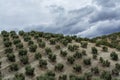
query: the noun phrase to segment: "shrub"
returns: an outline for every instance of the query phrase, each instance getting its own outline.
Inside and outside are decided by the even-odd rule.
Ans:
[[[118,54],[116,52],[112,52],[110,55],[110,56],[112,59],[113,60],[117,61],[118,59]]]
[[[55,45],[56,50],[57,49],[60,49],[61,48],[60,45]]]
[[[27,55],[27,50],[25,49],[20,49],[19,52],[19,56],[22,56]]]
[[[47,61],[42,59],[40,59],[39,62],[39,66],[42,68],[46,68],[47,66]]]
[[[55,71],[62,71],[64,67],[64,65],[60,63],[59,63],[55,65]]]
[[[50,61],[55,62],[56,60],[56,55],[55,55],[51,53],[48,55],[48,59],[49,57]]]
[[[19,31],[19,35],[22,36],[24,35],[24,31]]]
[[[81,72],[82,68],[80,65],[77,64],[73,66],[73,68],[75,71],[76,72]]]
[[[56,44],[56,40],[55,39],[51,39],[50,42],[51,45],[55,45]]]
[[[77,52],[73,55],[75,59],[76,58],[79,59],[77,58],[82,58],[82,56],[81,52],[75,51]]]
[[[18,68],[18,64],[14,63],[9,66],[11,71],[18,71],[19,67]]]
[[[14,80],[25,80],[25,75],[24,77],[23,73],[16,73],[13,79]]]
[[[102,62],[104,61],[102,57],[99,58],[100,63],[104,63]]]
[[[17,44],[16,45],[17,50],[18,49],[22,49],[23,48],[23,44],[21,43]]]
[[[89,58],[87,58],[83,60],[83,63],[86,65],[91,65],[91,59]]]
[[[26,72],[25,71],[26,75],[33,76],[34,74],[34,68],[33,68],[29,65],[28,64],[25,68]]]
[[[91,80],[92,76],[93,75],[89,72],[85,73],[84,74],[85,80]]]
[[[102,79],[107,80],[112,80],[112,77],[110,73],[111,72],[103,71],[100,76]]]
[[[110,65],[110,62],[108,60],[104,60],[102,63],[102,66],[107,67],[111,66]]]
[[[49,47],[45,48],[46,55],[47,54],[48,54],[52,52],[51,48],[47,48]]]
[[[80,46],[74,45],[69,45],[68,48],[68,50],[73,51],[77,50],[79,47]]]
[[[60,54],[61,56],[66,57],[68,53],[66,52],[68,51],[62,51],[61,49]]]
[[[9,42],[10,41],[9,37],[3,37],[3,42]]]
[[[7,53],[7,57],[9,61],[14,62],[15,62],[15,55],[13,53],[9,53],[8,55]]]
[[[14,39],[13,42],[15,45],[20,43],[22,41],[19,39]]]
[[[92,69],[91,67],[91,72],[95,74],[99,74],[99,72],[100,72],[98,67],[93,67]]]
[[[75,60],[73,56],[68,56],[67,61],[71,64],[73,64]]]
[[[30,38],[32,37],[27,36],[24,36],[24,41],[26,42],[32,39]]]
[[[82,50],[81,54],[82,52],[82,55],[87,55],[85,50]]]
[[[119,74],[119,69],[118,71],[115,67],[115,69],[112,69],[112,75],[118,76]]]
[[[34,44],[35,43],[31,40],[29,41],[28,42],[29,47],[30,46]]]
[[[81,42],[81,47],[83,48],[87,48],[88,43],[86,42]]]
[[[120,64],[118,63],[116,63],[115,66],[116,69],[120,71]]]
[[[35,54],[35,59],[37,59],[37,60],[41,58],[43,56],[38,52],[36,53]]]
[[[106,52],[108,51],[108,48],[104,46],[103,48],[102,46],[103,51]]]
[[[41,75],[36,78],[36,80],[55,80],[55,73],[51,71],[47,71],[44,75]]]
[[[8,41],[5,41],[4,44],[5,47],[11,47],[12,46],[12,42]]]
[[[28,56],[24,55],[26,56],[22,56],[20,59],[20,61],[24,64],[28,64],[29,63],[29,59]]]
[[[92,48],[92,54],[98,54],[98,52],[97,48],[93,47]]]
[[[97,55],[95,54],[93,54],[93,59],[97,59]]]
[[[5,53],[12,53],[13,52],[13,48],[11,47],[9,47],[5,49]]]
[[[69,40],[62,39],[61,42],[64,46],[67,46],[69,42],[67,41]]]
[[[44,48],[46,45],[46,43],[42,41],[43,42],[39,42],[39,46],[40,48]]]
[[[63,75],[60,75],[58,80],[67,80],[67,75],[65,74],[61,74]]]
[[[32,45],[29,47],[29,51],[32,52],[36,52],[37,46],[38,45]]]

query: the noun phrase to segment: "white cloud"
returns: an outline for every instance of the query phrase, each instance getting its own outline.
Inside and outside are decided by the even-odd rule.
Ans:
[[[61,0],[23,0],[25,1],[19,0],[0,0],[0,30],[4,30],[2,29],[9,30],[19,30],[23,29],[26,31],[33,30],[31,29],[42,31],[59,33],[70,34],[77,34],[86,37],[91,37],[103,34],[105,34],[115,31],[113,32],[120,30],[118,29],[120,24],[116,23],[120,21],[120,10],[119,12],[120,6],[119,7],[120,1],[118,0],[112,1],[114,0],[105,0],[106,2],[103,0]],[[110,26],[113,25],[113,28],[110,28],[106,26]],[[107,31],[108,28],[111,31]],[[102,29],[101,27],[102,24]],[[103,29],[104,31],[101,30]],[[116,27],[117,25],[117,29]]]

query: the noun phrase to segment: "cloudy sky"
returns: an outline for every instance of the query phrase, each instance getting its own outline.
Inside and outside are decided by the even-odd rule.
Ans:
[[[27,31],[34,30],[41,31],[58,33],[69,34],[75,34],[79,36],[86,37],[93,37],[105,34],[107,34],[120,31],[120,0],[0,0],[0,31],[3,30],[14,30],[18,31],[19,30],[23,30]]]

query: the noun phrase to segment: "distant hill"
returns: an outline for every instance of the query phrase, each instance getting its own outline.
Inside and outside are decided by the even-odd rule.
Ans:
[[[62,34],[58,34],[48,33],[33,31],[29,32],[19,31],[19,34],[14,31],[6,32],[8,31],[2,31],[0,37],[0,80],[120,80],[120,33],[115,33],[108,35],[97,37],[92,39],[84,38],[73,36],[65,36]]]

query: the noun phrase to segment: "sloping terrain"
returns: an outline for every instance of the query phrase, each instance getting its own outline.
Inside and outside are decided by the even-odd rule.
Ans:
[[[0,37],[0,62],[1,80],[120,80],[120,48],[120,37],[118,33],[116,34],[112,34],[108,36],[105,36],[92,39],[81,38],[74,36],[64,36],[61,34],[56,34],[39,32],[33,31],[29,32],[19,31],[19,34],[14,31],[9,32],[5,31],[2,31]]]

